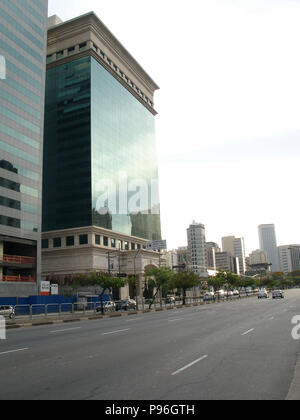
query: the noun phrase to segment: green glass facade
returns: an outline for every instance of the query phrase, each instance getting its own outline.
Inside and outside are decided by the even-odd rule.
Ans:
[[[114,77],[97,61],[92,57],[79,59],[48,69],[46,83],[44,166],[43,231],[47,231],[95,225],[118,232],[151,240],[160,239],[161,235],[158,192],[156,188],[158,176],[155,146],[155,116],[144,106]],[[111,200],[104,202],[102,198],[106,190],[104,185],[112,185],[115,193]],[[142,188],[147,197],[141,203],[137,196]]]

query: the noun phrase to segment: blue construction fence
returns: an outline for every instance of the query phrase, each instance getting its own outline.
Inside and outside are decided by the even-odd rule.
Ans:
[[[17,311],[16,315],[30,315],[30,305],[32,308],[32,315],[37,315],[45,313],[45,307],[47,304],[47,313],[70,312],[73,304],[82,303],[82,297],[78,297],[77,295],[73,295],[72,297],[68,297],[60,295],[53,296],[40,296],[18,297],[0,297],[0,305],[17,307]],[[86,303],[89,308],[92,309],[94,308],[96,304],[100,302],[100,296],[86,296]],[[103,302],[113,300],[113,295],[106,294],[102,296]],[[76,304],[75,307],[76,310]]]

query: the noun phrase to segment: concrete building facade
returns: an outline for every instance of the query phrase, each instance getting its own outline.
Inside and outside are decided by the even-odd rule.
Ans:
[[[229,252],[232,256],[234,258],[238,258],[239,268],[239,273],[241,274],[245,274],[246,270],[246,263],[245,256],[246,258],[245,251],[244,238],[237,238],[233,236],[229,236],[227,237],[223,237],[222,240],[222,248],[223,252]]]
[[[288,274],[295,271],[300,270],[300,245],[288,245],[284,246],[280,246],[278,247],[280,266],[282,272],[287,275]]]

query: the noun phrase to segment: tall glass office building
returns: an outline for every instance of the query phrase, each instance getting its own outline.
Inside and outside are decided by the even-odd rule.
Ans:
[[[130,236],[151,240],[161,239],[158,187],[158,174],[155,144],[155,112],[153,102],[153,94],[158,87],[102,23],[93,12],[62,24],[51,18],[56,24],[48,30],[48,48],[46,86],[43,203],[43,231],[45,232],[91,226],[96,226]]]
[[[0,0],[0,7],[0,282],[34,282],[40,277],[41,271],[41,203],[44,103],[46,33],[48,0]]]

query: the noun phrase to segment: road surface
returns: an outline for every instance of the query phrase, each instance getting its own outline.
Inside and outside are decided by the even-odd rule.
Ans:
[[[287,291],[285,300],[260,300],[253,298],[204,306],[135,315],[119,318],[9,330],[7,334],[7,340],[0,340],[0,364],[1,378],[0,399],[19,400],[87,399],[106,400],[254,400],[284,400],[287,396],[294,378],[295,370],[300,354],[300,341],[292,338],[292,318],[300,313],[300,289]]]

